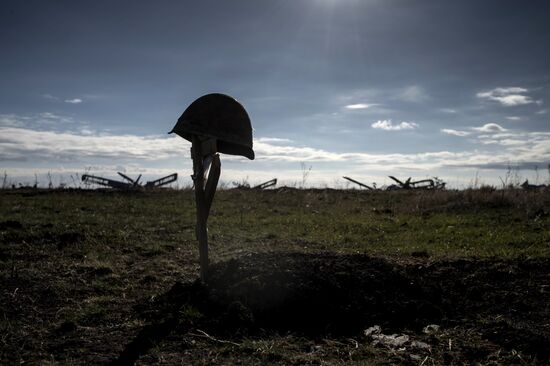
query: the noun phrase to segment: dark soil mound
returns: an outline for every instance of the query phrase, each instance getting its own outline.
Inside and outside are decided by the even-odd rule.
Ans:
[[[211,268],[208,284],[209,300],[217,309],[229,314],[240,308],[253,327],[273,329],[280,331],[295,331],[311,335],[320,334],[355,334],[370,325],[378,324],[391,329],[418,328],[440,320],[442,315],[437,299],[432,298],[418,284],[406,277],[402,270],[382,260],[366,256],[321,254],[314,256],[303,254],[266,254],[217,264]],[[243,326],[241,321],[234,326]]]
[[[149,317],[173,311],[184,306],[192,306],[204,315],[202,322],[207,323],[210,329],[225,332],[248,334],[267,329],[283,332],[296,332],[307,335],[338,335],[355,334],[370,325],[377,324],[387,329],[420,329],[427,324],[441,321],[440,298],[434,298],[400,268],[383,260],[366,256],[325,254],[311,255],[294,253],[286,254],[258,254],[257,255],[215,264],[210,269],[207,283],[177,284],[158,301],[159,308],[145,310]]]
[[[126,349],[121,359],[136,359],[139,353],[175,330],[185,332],[193,327],[230,338],[271,332],[303,334],[311,338],[354,335],[375,324],[390,332],[419,332],[424,326],[435,323],[448,328],[459,327],[473,329],[478,336],[504,349],[517,349],[543,361],[550,357],[550,332],[539,320],[548,318],[549,295],[542,286],[548,277],[548,261],[478,261],[466,260],[420,264],[414,261],[404,264],[362,255],[308,254],[292,253],[264,253],[215,264],[210,269],[207,283],[178,283],[152,303],[140,306],[136,310],[151,322]]]

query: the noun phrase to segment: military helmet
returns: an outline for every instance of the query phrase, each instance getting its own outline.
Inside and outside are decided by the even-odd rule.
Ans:
[[[175,133],[189,141],[192,141],[192,136],[196,135],[214,138],[217,140],[217,151],[227,154],[244,156],[252,160],[254,159],[254,152],[252,148],[252,131],[251,122],[247,113],[243,106],[233,98],[227,95],[216,93],[205,95],[195,100],[183,113],[170,133]]]

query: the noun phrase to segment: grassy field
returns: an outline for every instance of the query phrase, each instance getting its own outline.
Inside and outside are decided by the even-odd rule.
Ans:
[[[192,283],[198,276],[198,252],[194,234],[195,211],[193,191],[148,191],[0,190],[0,364],[124,364],[378,364],[544,364],[550,360],[550,192],[513,190],[419,191],[380,192],[282,189],[268,191],[224,190],[216,194],[209,221],[210,255],[213,265],[209,284]],[[382,330],[363,331],[378,324]]]

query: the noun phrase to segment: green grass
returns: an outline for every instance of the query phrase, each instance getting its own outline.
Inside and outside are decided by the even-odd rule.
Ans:
[[[230,190],[217,192],[209,221],[210,254],[213,260],[219,260],[249,252],[274,251],[329,251],[345,253],[365,253],[383,255],[406,255],[420,251],[434,257],[548,257],[550,253],[550,194],[544,191],[534,192],[515,191],[416,192],[306,191],[295,190],[262,192]],[[1,256],[13,259],[19,256],[49,256],[52,250],[61,256],[81,260],[83,265],[132,270],[127,266],[132,262],[148,268],[154,265],[176,265],[169,260],[172,255],[183,255],[194,261],[197,255],[194,227],[195,217],[193,191],[135,192],[99,192],[59,191],[47,194],[4,190],[1,194],[0,222],[11,220],[21,223],[22,230],[8,228],[0,232]]]
[[[26,362],[73,363],[102,363],[97,355],[80,351],[95,342],[105,342],[104,358],[112,359],[122,347],[121,338],[130,337],[143,325],[143,321],[132,314],[132,306],[166,291],[178,280],[195,279],[198,275],[198,252],[194,233],[195,215],[193,191],[126,192],[5,190],[0,192],[0,277],[2,281],[2,311],[0,318],[0,363]],[[420,255],[431,260],[466,258],[528,259],[550,257],[550,192],[472,190],[459,192],[441,191],[382,192],[286,189],[275,191],[225,190],[216,193],[209,221],[210,256],[212,261],[219,261],[252,253],[274,251],[365,253],[401,259]],[[298,350],[285,357],[292,341],[304,346],[308,342],[281,337],[246,341],[244,346],[258,363],[299,363],[320,358]],[[340,347],[326,347],[326,357],[336,363],[370,364],[371,346],[355,350],[346,344]],[[55,349],[57,342],[62,345],[63,336],[58,329],[65,322],[73,322],[80,327],[72,348],[64,351]],[[200,317],[194,308],[184,309],[186,317]],[[225,360],[231,352],[222,348],[217,349]],[[188,349],[204,352],[195,344]]]

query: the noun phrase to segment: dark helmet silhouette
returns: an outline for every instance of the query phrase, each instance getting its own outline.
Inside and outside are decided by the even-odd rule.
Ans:
[[[250,118],[242,105],[233,98],[227,95],[216,93],[205,95],[195,100],[183,113],[170,133],[175,133],[189,141],[192,141],[192,135],[200,135],[210,137],[217,139],[217,150],[222,153],[233,155],[241,155],[253,160],[254,156],[252,137],[252,130]]]

